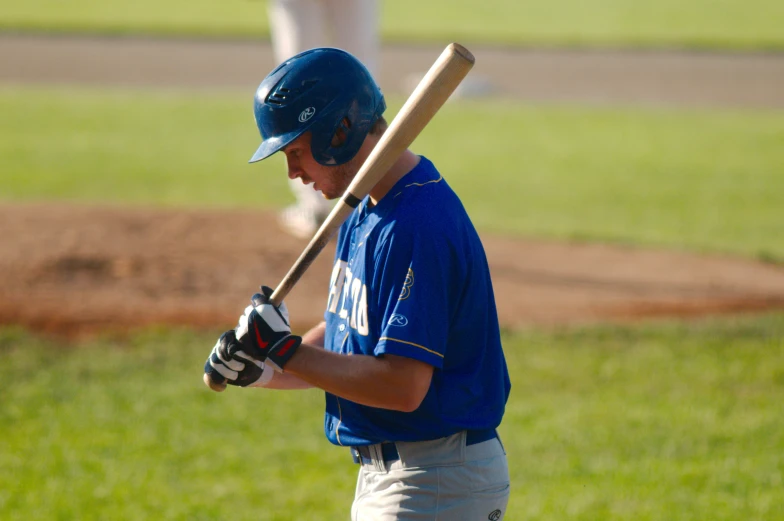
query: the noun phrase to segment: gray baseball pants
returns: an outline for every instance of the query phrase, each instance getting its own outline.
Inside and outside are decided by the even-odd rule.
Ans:
[[[371,461],[361,464],[351,516],[352,521],[500,521],[505,514],[510,492],[510,484],[506,454],[500,439],[496,438],[472,445],[466,445],[466,432],[461,432],[449,437],[431,441],[395,443],[400,459],[385,462],[378,447],[373,445],[362,449]]]

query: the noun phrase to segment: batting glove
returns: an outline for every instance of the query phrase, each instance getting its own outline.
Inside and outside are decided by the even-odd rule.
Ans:
[[[291,334],[288,311],[284,303],[276,307],[269,302],[273,291],[271,287],[261,286],[262,292],[254,294],[251,298],[252,305],[247,307],[244,314],[240,317],[238,325],[235,330],[236,338],[244,346],[244,351],[255,359],[263,362],[279,372],[283,372],[284,366],[294,354],[302,341],[302,337]]]
[[[265,385],[272,379],[274,370],[259,360],[253,358],[244,351],[241,343],[237,341],[234,330],[229,330],[220,336],[205,364],[204,371],[215,384],[228,384],[243,387],[260,387]]]

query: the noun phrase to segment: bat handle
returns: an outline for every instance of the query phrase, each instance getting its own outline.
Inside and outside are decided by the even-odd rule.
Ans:
[[[204,383],[211,389],[216,392],[221,392],[225,390],[227,386],[225,382],[220,384],[213,382],[209,375],[206,373],[204,373],[203,378]]]

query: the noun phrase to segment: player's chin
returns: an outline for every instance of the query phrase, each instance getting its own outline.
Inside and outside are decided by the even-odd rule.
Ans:
[[[333,187],[329,186],[318,186],[314,185],[314,189],[318,190],[322,195],[325,199],[332,200],[339,198],[343,194]]]

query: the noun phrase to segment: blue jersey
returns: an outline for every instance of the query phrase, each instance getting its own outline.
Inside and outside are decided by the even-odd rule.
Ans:
[[[511,385],[502,349],[496,308],[486,256],[478,235],[458,198],[430,161],[422,157],[417,166],[397,183],[374,208],[366,197],[340,229],[325,318],[326,322],[325,349],[343,354],[377,356],[388,354],[412,358],[433,365],[434,371],[429,390],[419,408],[412,412],[402,412],[366,406],[326,393],[325,433],[331,442],[338,445],[362,445],[390,441],[419,441],[444,437],[465,429],[495,428],[500,424]]]

